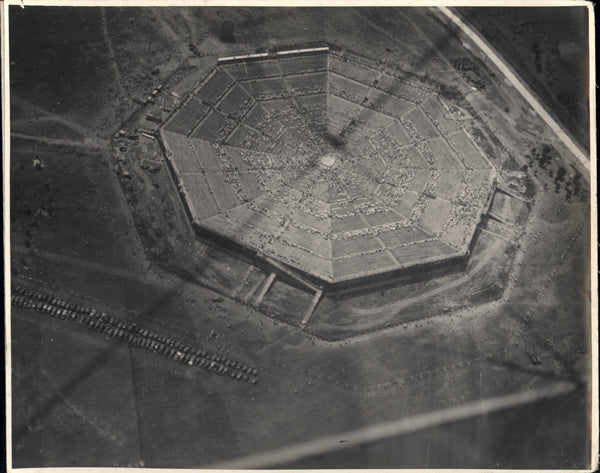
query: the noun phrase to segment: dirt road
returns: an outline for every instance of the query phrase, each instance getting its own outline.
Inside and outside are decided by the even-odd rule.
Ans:
[[[445,285],[419,295],[411,298],[407,298],[400,301],[391,303],[383,306],[378,306],[374,308],[355,308],[353,312],[363,315],[375,314],[387,309],[394,310],[399,310],[413,303],[427,299],[433,296],[459,286],[467,282],[482,269],[486,266],[489,261],[503,244],[502,241],[497,241],[487,252],[484,258],[473,268],[462,277]]]

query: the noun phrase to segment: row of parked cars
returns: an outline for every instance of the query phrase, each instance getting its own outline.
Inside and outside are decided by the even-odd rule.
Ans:
[[[75,321],[109,337],[120,340],[170,358],[174,361],[201,368],[232,379],[256,384],[258,380],[258,372],[256,368],[218,354],[209,352],[200,348],[194,348],[178,340],[173,339],[163,334],[156,333],[137,326],[135,322],[128,322],[119,320],[107,314],[88,307],[73,304],[48,294],[41,294],[19,286],[13,286],[11,299],[14,306],[35,310],[47,313],[58,318]]]
[[[44,312],[59,318],[75,320],[78,314],[91,313],[93,309],[69,303],[65,301],[47,294],[35,293],[27,289],[17,286],[13,286],[11,294],[11,303],[16,306]]]

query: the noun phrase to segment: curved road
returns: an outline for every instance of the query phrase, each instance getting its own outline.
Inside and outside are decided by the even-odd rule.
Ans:
[[[469,271],[463,276],[449,283],[414,297],[395,302],[374,308],[363,309],[357,308],[353,310],[354,313],[363,314],[374,314],[387,309],[400,309],[415,302],[428,298],[432,296],[446,291],[449,289],[460,286],[469,280],[483,268],[494,255],[499,248],[504,243],[501,241],[497,241],[490,249],[486,251],[486,254],[476,266]]]

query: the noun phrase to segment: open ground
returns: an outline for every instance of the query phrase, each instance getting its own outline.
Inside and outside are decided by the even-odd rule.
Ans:
[[[535,467],[541,465],[586,468],[588,446],[585,424],[581,422],[588,365],[589,184],[567,165],[569,152],[498,72],[474,57],[436,15],[427,9],[55,9],[53,15],[82,17],[83,30],[66,39],[33,12],[30,25],[43,25],[49,41],[13,51],[15,81],[11,96],[11,274],[13,284],[49,294],[245,362],[260,369],[259,384],[235,383],[38,311],[12,307],[13,466],[147,466],[147,467],[200,467],[386,421],[567,380],[580,388],[567,401],[579,413],[560,422],[546,420],[541,410],[528,410],[534,442],[513,443],[485,436],[490,423],[501,422],[491,415],[468,426],[472,448],[465,448],[461,427],[441,427],[394,443],[406,449],[382,449],[381,445],[357,450],[342,459],[315,459],[292,466],[330,466],[329,460],[345,467]],[[158,123],[183,104],[176,102],[215,68],[217,58],[288,45],[333,43],[353,56],[377,57],[379,63],[424,82],[434,76],[440,99],[451,105],[454,115],[498,172],[500,183],[476,232],[465,264],[436,273],[432,278],[399,276],[387,283],[325,293],[304,330],[302,320],[311,305],[315,290],[290,276],[279,275],[263,294],[271,269],[253,257],[196,235],[157,137]],[[46,62],[48,49],[70,59],[63,66],[72,74],[59,74]],[[23,26],[27,14],[14,11],[12,30],[16,45],[28,29]],[[470,61],[479,68],[477,83],[459,65]],[[235,43],[222,36],[224,22],[233,22]],[[47,67],[48,73],[31,83],[20,79]],[[568,430],[580,442],[562,444],[559,433]],[[541,440],[563,447],[538,453]],[[507,436],[520,418],[504,418]],[[404,456],[393,453],[407,450],[415,444],[420,453]],[[88,72],[87,57],[96,56],[94,75]],[[82,45],[67,54],[58,48],[78,42]],[[146,105],[140,105],[162,83],[162,90]],[[26,58],[34,49],[42,61]]]

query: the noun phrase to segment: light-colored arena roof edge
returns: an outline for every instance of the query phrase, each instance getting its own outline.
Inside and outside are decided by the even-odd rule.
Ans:
[[[268,58],[270,53],[256,53],[244,55],[231,56],[218,58],[217,61],[218,64],[223,64],[234,61],[252,60],[253,59]],[[279,51],[276,52],[276,56],[280,57],[322,52],[328,52],[330,47],[319,47],[317,48],[309,48],[289,50]]]

